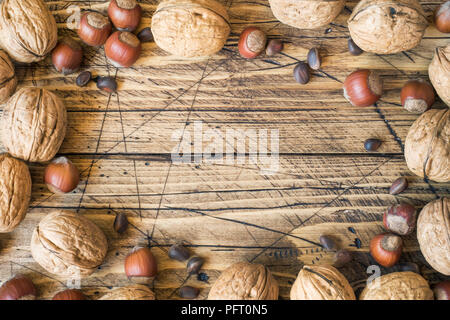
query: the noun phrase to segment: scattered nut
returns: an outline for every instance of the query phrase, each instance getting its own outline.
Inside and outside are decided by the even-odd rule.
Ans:
[[[283,42],[280,40],[275,39],[270,39],[266,48],[266,55],[269,56],[273,56],[279,53],[283,50],[284,46]]]
[[[200,257],[196,256],[194,256],[188,261],[187,266],[187,272],[190,274],[198,274],[202,267],[204,263],[204,259]]]
[[[267,40],[266,34],[258,28],[254,27],[248,27],[242,31],[239,41],[238,46],[239,52],[242,57],[250,59],[256,58],[258,56],[263,52],[266,46]]]
[[[101,90],[105,91],[109,93],[113,93],[117,92],[117,82],[114,77],[108,76],[103,77],[101,76],[96,77],[97,87]]]
[[[55,48],[52,53],[52,62],[56,70],[61,73],[65,75],[71,74],[75,72],[79,69],[82,62],[83,56],[83,52],[82,48],[78,42],[69,37],[67,37],[60,40],[58,44]]]
[[[44,181],[51,192],[61,194],[68,193],[76,189],[79,183],[80,176],[79,172],[77,168],[68,158],[64,157],[58,157],[51,162],[46,168],[44,174]]]
[[[133,32],[138,26],[141,20],[142,10],[141,6],[134,0],[111,0],[108,9],[108,15],[114,25],[118,30],[123,31]]]
[[[17,275],[12,278],[4,283],[0,288],[0,300],[36,300],[36,289],[33,283],[30,279],[23,275]]]
[[[354,55],[352,56],[358,56],[365,52],[359,47],[356,44],[350,37],[348,40],[348,47],[350,54]]]
[[[413,232],[415,228],[416,224],[416,214],[417,212],[414,206],[406,203],[400,203],[402,204],[389,207],[385,212],[383,216],[383,222],[386,229],[399,235],[407,235]]]
[[[402,177],[400,177],[393,182],[389,190],[389,193],[392,195],[396,195],[401,193],[408,188],[408,181],[406,178]]]
[[[197,298],[200,292],[200,290],[191,286],[184,286],[179,289],[179,293],[178,293],[181,298],[188,299],[193,299]]]
[[[376,236],[371,240],[370,245],[370,253],[373,258],[381,265],[385,267],[392,267],[397,263],[400,258],[402,251],[403,243],[401,237],[396,235],[387,233],[388,234],[380,234]]]
[[[434,15],[434,19],[436,27],[440,32],[445,33],[450,33],[450,1],[446,1],[446,2],[441,4],[436,10]]]
[[[450,281],[443,281],[445,282],[441,282],[435,285],[433,289],[434,295],[436,300],[450,300]]]
[[[364,148],[368,151],[377,151],[381,145],[382,143],[382,141],[378,139],[370,138],[372,139],[367,139],[364,143]]]
[[[79,290],[75,289],[68,289],[58,293],[54,296],[52,300],[87,300],[86,296]]]
[[[311,69],[316,70],[320,69],[321,63],[321,57],[318,48],[313,48],[311,49],[310,49],[307,56],[307,60],[309,65]]]
[[[138,38],[133,34],[129,32],[116,31],[109,37],[105,44],[105,53],[110,62],[116,67],[131,67],[138,59],[141,53],[141,44]]]
[[[147,27],[143,29],[137,34],[138,39],[142,42],[141,43],[153,42],[152,41],[154,40],[153,35],[151,29],[152,28]]]
[[[78,32],[80,39],[87,45],[96,47],[101,46],[105,43],[109,36],[112,30],[112,26],[108,18],[101,14],[101,13],[89,11],[84,13],[81,17]]]
[[[76,82],[77,86],[82,87],[86,86],[91,80],[92,78],[92,73],[88,71],[83,71],[85,72],[81,72],[76,79]]]
[[[306,84],[309,82],[310,78],[310,73],[309,68],[307,64],[303,62],[299,62],[294,69],[294,77],[297,82],[301,84]]]
[[[168,252],[169,257],[172,259],[182,262],[190,258],[190,253],[188,249],[181,244],[176,244],[171,246]]]
[[[435,101],[435,96],[434,91],[431,85],[426,82],[422,80],[411,80],[406,83],[403,87],[401,91],[401,102],[403,107],[408,111],[414,113],[420,114],[426,111],[431,108]]]
[[[363,69],[351,73],[346,79],[343,86],[344,96],[353,106],[362,107],[370,106],[376,103],[380,99],[383,92],[383,84],[378,72],[373,71],[365,69]]]
[[[325,249],[329,250],[333,250],[336,248],[336,244],[334,240],[330,237],[326,235],[321,235],[319,239],[320,243],[322,244]]]
[[[157,265],[156,260],[150,249],[146,247],[135,247],[126,257],[124,265],[125,273],[129,279],[136,283],[141,284],[150,284],[154,279],[157,274]]]
[[[333,258],[333,266],[337,268],[340,268],[344,266],[353,260],[353,257],[351,252],[347,250],[343,249],[341,249],[336,252]]]
[[[125,232],[127,230],[129,223],[127,217],[128,216],[124,213],[120,212],[116,215],[114,222],[114,230],[118,233],[120,234]]]

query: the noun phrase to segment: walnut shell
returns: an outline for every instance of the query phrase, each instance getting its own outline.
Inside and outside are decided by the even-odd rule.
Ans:
[[[85,276],[91,274],[103,261],[107,253],[108,246],[106,237],[100,228],[91,221],[83,216],[79,214],[66,211],[56,211],[49,214],[43,218],[33,232],[31,243],[31,252],[34,260],[50,273],[65,276]]]
[[[189,57],[206,56],[214,54],[222,49],[231,31],[228,14],[226,8],[221,4],[213,0],[165,0],[159,4],[156,11],[153,16],[151,26],[154,39],[157,45],[164,50],[172,54],[183,57]]]
[[[373,280],[362,292],[360,296],[360,300],[433,300],[433,292],[430,288],[427,281],[420,275],[414,272],[407,271],[409,272],[396,272],[381,276]]]
[[[0,5],[0,45],[7,51],[11,58],[19,62],[29,63],[43,60],[57,44],[57,27],[55,19],[48,9],[45,3],[41,0],[4,0]]]
[[[277,281],[273,277],[268,268],[260,264],[254,264],[246,262],[241,262],[232,265],[223,271],[212,287],[208,296],[208,300],[278,300],[279,288]]]
[[[32,183],[29,169],[25,163],[4,153],[5,154],[0,154],[0,192],[1,196],[0,205],[0,233],[12,232],[18,224],[23,220],[27,212],[31,196],[31,187]]]
[[[428,263],[437,271],[446,275],[450,275],[450,198],[446,197],[428,203],[421,211],[417,223],[417,236],[421,251]]]
[[[329,24],[337,17],[342,10],[345,4],[345,0],[269,0],[271,9],[275,17],[282,23],[301,29],[315,29]]]
[[[425,177],[437,182],[446,182],[450,181],[450,110],[447,108],[442,110],[436,109],[431,109],[420,116],[411,127],[408,133],[405,144],[405,159],[410,170],[417,175],[421,177]]]
[[[0,104],[4,103],[14,92],[16,88],[17,84],[17,78],[15,72],[14,66],[6,52],[0,49]]]
[[[99,300],[155,300],[155,296],[153,292],[147,287],[143,285],[130,285],[132,286],[123,287],[114,289],[110,292],[101,297]]]
[[[354,42],[364,51],[381,54],[390,54],[408,50],[414,48],[420,43],[428,23],[425,13],[417,0],[361,0],[354,9],[348,21],[348,25],[351,36]]]
[[[434,56],[432,61],[429,66],[429,77],[436,91],[441,99],[450,107],[450,44],[445,47],[440,47],[436,48]]]
[[[353,290],[345,276],[334,267],[325,265],[320,266],[316,265],[311,265],[307,266],[304,266],[300,271],[291,289],[290,296],[291,300],[355,300],[356,298]]]
[[[23,88],[14,94],[5,106],[2,119],[2,127],[3,131],[2,138],[5,148],[15,157],[32,162],[43,162],[51,160],[57,153],[65,137],[67,122],[66,110],[61,100],[53,93],[45,89],[31,88]]]

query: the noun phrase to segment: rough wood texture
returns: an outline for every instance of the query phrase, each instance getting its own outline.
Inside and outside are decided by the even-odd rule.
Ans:
[[[207,297],[210,285],[227,266],[242,259],[267,264],[280,284],[281,298],[288,298],[291,285],[303,263],[322,263],[331,261],[332,255],[317,245],[320,234],[333,235],[340,245],[355,252],[355,262],[341,269],[358,292],[363,287],[368,276],[365,269],[374,262],[368,253],[370,238],[383,230],[381,220],[384,208],[403,200],[420,207],[439,196],[449,195],[450,184],[427,183],[409,172],[404,161],[402,146],[408,130],[417,116],[406,112],[400,105],[399,91],[404,82],[411,78],[427,78],[427,69],[434,47],[448,43],[450,37],[440,33],[430,25],[420,46],[403,54],[380,56],[370,54],[354,57],[348,54],[346,20],[357,1],[351,1],[333,24],[317,30],[298,30],[281,24],[275,20],[266,1],[221,1],[228,7],[232,23],[232,34],[223,50],[211,58],[182,60],[169,56],[152,43],[143,45],[143,55],[133,68],[118,70],[107,63],[102,49],[85,48],[84,69],[93,71],[95,75],[116,74],[120,87],[119,93],[110,96],[97,90],[94,83],[81,90],[74,85],[75,76],[63,77],[55,72],[49,59],[31,66],[17,65],[20,86],[42,86],[55,91],[63,98],[68,109],[69,129],[60,153],[69,156],[82,172],[82,182],[73,193],[63,196],[50,194],[42,180],[44,164],[30,164],[33,181],[32,207],[23,223],[11,234],[0,234],[0,278],[2,282],[17,272],[29,274],[38,286],[40,299],[49,299],[66,285],[66,280],[49,274],[32,260],[29,248],[31,232],[40,219],[54,209],[63,208],[76,211],[94,220],[107,235],[110,246],[106,261],[97,272],[81,281],[82,290],[94,300],[113,288],[129,284],[123,272],[123,259],[133,246],[151,244],[161,270],[153,286],[158,299],[177,298],[176,290],[188,279],[184,265],[167,257],[167,249],[178,240],[186,243],[193,252],[206,258],[204,272],[210,277],[207,283],[192,277],[185,283],[202,288],[200,299]],[[181,141],[171,137],[177,128],[193,133],[195,120],[202,120],[204,130],[217,129],[224,133],[228,129],[279,129],[279,171],[272,175],[261,173],[261,165],[250,164],[246,155],[240,157],[241,163],[210,164],[206,163],[172,164],[170,154]],[[343,99],[341,83],[352,70],[365,67],[380,70],[385,82],[385,94],[377,107],[353,108]],[[248,25],[257,25],[273,37],[287,41],[283,55],[245,60],[236,52],[239,32]],[[312,46],[319,46],[325,59],[321,71],[315,72],[309,85],[301,86],[293,81],[292,70],[297,60],[303,60]],[[75,32],[66,28],[69,5],[78,5],[85,9],[106,11],[107,1],[47,1],[57,20],[60,35],[76,36]],[[420,265],[425,276],[432,282],[445,279],[425,263],[414,234],[405,238],[406,248],[401,262],[412,261]],[[133,224],[124,235],[113,232],[112,225],[116,212],[125,212]],[[400,176],[408,177],[410,185],[406,192],[396,197],[388,195],[389,184]],[[144,11],[142,27],[149,26],[158,1],[141,1]],[[379,152],[367,154],[363,148],[364,139],[378,137],[384,142]],[[421,1],[428,17],[442,1],[431,2]],[[356,238],[361,241],[361,248],[355,246]],[[434,107],[445,107],[439,100]]]

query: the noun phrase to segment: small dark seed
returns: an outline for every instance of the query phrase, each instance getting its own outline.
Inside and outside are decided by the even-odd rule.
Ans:
[[[321,235],[319,239],[320,243],[322,244],[324,248],[328,250],[332,250],[336,248],[336,244],[334,240],[330,237],[325,235]]]
[[[408,186],[408,182],[406,178],[402,177],[400,177],[393,182],[389,190],[389,193],[392,195],[396,195],[404,191]]]
[[[86,86],[90,81],[92,78],[92,73],[88,71],[83,71],[85,72],[81,72],[76,79],[76,82],[77,86],[82,87]]]
[[[209,276],[205,273],[199,273],[197,276],[197,280],[200,281],[204,282],[208,282],[209,278]]]
[[[307,60],[309,65],[311,69],[316,70],[317,70],[320,68],[321,64],[321,59],[319,51],[317,48],[313,48],[311,49],[310,49],[307,56]]]
[[[190,253],[188,249],[182,245],[180,244],[176,244],[172,246],[171,246],[168,252],[168,254],[170,258],[181,262],[186,260],[190,257]]]
[[[395,8],[391,7],[389,7],[390,15],[391,17],[395,17],[393,16],[396,15],[397,12]]]
[[[305,84],[309,82],[310,78],[310,73],[308,65],[305,63],[301,62],[297,64],[297,65],[294,69],[294,77],[297,82],[301,84]]]
[[[367,151],[375,151],[381,146],[382,142],[380,140],[376,139],[368,139],[364,142],[364,146]]]
[[[121,233],[125,232],[127,228],[129,223],[127,218],[126,214],[122,213],[118,213],[115,218],[114,223],[114,230],[119,233]]]
[[[198,274],[202,267],[204,263],[204,259],[200,257],[196,256],[190,259],[187,264],[187,272],[190,274]]]
[[[201,291],[197,288],[196,288],[189,286],[184,286],[179,289],[179,295],[181,298],[188,299],[193,299],[197,298],[200,292]]]
[[[154,38],[150,27],[147,27],[143,29],[137,34],[138,39],[142,42],[152,42]]]
[[[117,90],[117,84],[116,80],[112,77],[109,76],[103,77],[98,76],[96,80],[97,82],[97,87],[100,89],[105,91],[109,93],[115,93]]]
[[[362,247],[362,244],[360,239],[359,238],[355,238],[354,241],[355,246],[359,249]]]
[[[348,263],[353,259],[351,252],[347,250],[343,249],[341,249],[335,253],[333,260],[333,265],[336,267],[342,267]]]
[[[364,51],[350,38],[348,41],[348,48],[351,55],[357,56],[361,55]]]
[[[356,234],[356,232],[354,228],[352,227],[348,227],[349,232]]]
[[[275,39],[271,39],[268,43],[267,47],[266,48],[266,55],[271,56],[275,55],[282,51],[284,47],[284,45],[282,41]]]

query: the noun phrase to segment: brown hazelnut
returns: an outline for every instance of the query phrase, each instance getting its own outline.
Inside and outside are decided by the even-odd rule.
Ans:
[[[417,237],[421,251],[427,262],[437,271],[445,275],[450,275],[450,198],[444,197],[428,203],[422,210],[419,215],[417,222]]]
[[[442,4],[437,8],[435,12],[434,19],[436,26],[436,27],[440,32],[445,33],[450,33],[450,1],[446,1],[446,2]]]
[[[141,43],[151,42],[154,40],[153,35],[151,29],[152,28],[147,27],[143,29],[137,34],[138,39],[142,42]]]
[[[141,53],[141,44],[138,38],[134,34],[127,32],[116,31],[110,36],[106,42],[105,47],[105,53],[109,60],[114,66],[119,67],[131,67],[138,59]]]
[[[150,249],[145,247],[135,247],[127,257],[126,256],[124,267],[125,273],[129,279],[136,283],[144,284],[148,284],[152,282],[157,273],[157,265],[156,260],[152,253]]]
[[[380,147],[382,145],[382,141],[378,139],[374,138],[370,138],[366,140],[365,139],[364,146],[365,150],[371,152],[377,151]]]
[[[450,300],[450,281],[444,281],[434,285],[433,289],[434,295],[436,300]]]
[[[118,30],[123,31],[133,32],[138,26],[140,22],[142,13],[142,9],[140,5],[134,0],[111,0],[108,9],[108,14],[111,20],[114,25]]]
[[[21,222],[24,219],[28,209],[31,196],[31,178],[29,170],[26,164],[20,160],[16,159],[5,153],[0,154],[0,193],[2,196],[2,204],[0,207],[0,233],[5,233],[13,231]]]
[[[13,94],[16,89],[17,85],[17,79],[14,66],[12,62],[6,52],[0,49],[0,105],[7,101],[12,94]]]
[[[19,90],[10,98],[4,109],[2,120],[2,139],[4,146],[12,156],[31,162],[45,162],[51,160],[57,153],[64,139],[67,125],[67,118],[65,106],[59,98],[54,94],[46,89],[33,87],[27,87]]]
[[[276,18],[283,23],[301,29],[315,29],[329,24],[337,17],[344,7],[345,0],[336,0],[332,1],[320,0],[315,1],[301,0],[269,0],[270,6],[273,13]]]
[[[33,233],[31,241],[31,252],[34,260],[50,273],[60,276],[86,276],[92,274],[102,263],[107,253],[108,245],[106,237],[100,228],[90,220],[80,214],[67,211],[54,211],[43,218],[36,227]]]
[[[126,286],[128,287],[117,288],[112,290],[108,293],[101,297],[99,300],[155,300],[155,296],[153,292],[147,287],[143,285],[137,285]]]
[[[93,46],[100,46],[104,44],[108,38],[111,32],[112,28],[111,24],[108,18],[97,12],[85,12],[81,17],[80,24],[78,30],[78,34],[81,40],[88,45]]]
[[[302,268],[299,273],[296,280],[293,285],[290,292],[290,300],[356,300],[356,298],[353,290],[345,276],[332,266],[324,265],[320,266],[316,265],[309,265]]]
[[[240,55],[245,58],[251,59],[255,58],[261,54],[264,50],[266,46],[267,40],[266,34],[258,28],[254,27],[249,27],[244,29],[240,36],[238,47]]]
[[[75,289],[68,289],[58,293],[54,296],[52,300],[87,300],[86,296],[79,290]]]
[[[359,299],[362,300],[433,300],[433,293],[425,279],[420,275],[414,272],[393,272],[374,279],[368,285],[361,293]]]
[[[262,265],[245,262],[239,262],[241,263],[236,263],[224,270],[213,285],[208,296],[208,300],[278,300],[279,288],[277,281],[273,277],[269,269]]]
[[[204,263],[204,259],[200,257],[197,256],[191,257],[187,263],[187,272],[190,274],[198,274],[202,267]]]
[[[447,108],[442,110],[436,109],[432,109],[422,114],[414,123],[409,130],[405,143],[405,157],[408,168],[415,174],[421,177],[440,182],[446,182],[450,181],[450,110]]]
[[[92,79],[92,73],[89,71],[83,71],[77,76],[76,81],[76,85],[80,87],[83,87],[87,85]]]
[[[348,40],[348,49],[351,55],[358,56],[365,52],[360,48],[356,44],[350,37]]]
[[[23,275],[17,275],[3,284],[0,288],[0,300],[36,300],[36,289],[33,283],[30,279]]]
[[[266,49],[266,55],[269,56],[273,56],[279,53],[283,50],[284,46],[283,42],[281,40],[275,39],[270,39],[268,43]]]
[[[307,84],[310,80],[310,72],[309,68],[307,64],[303,62],[299,62],[296,66],[293,71],[294,78],[296,81],[297,82],[301,84]]]
[[[408,180],[404,177],[400,177],[393,182],[389,190],[389,193],[392,195],[396,195],[401,193],[408,188]]]
[[[320,68],[322,61],[318,48],[311,48],[308,53],[307,58],[308,65],[309,65],[311,69],[316,70],[320,69]]]
[[[228,13],[226,8],[220,3],[214,0],[163,0],[159,4],[152,18],[152,22],[151,27],[155,42],[160,48],[174,55],[184,57],[189,57],[208,56],[218,52],[222,49],[231,31]]]
[[[83,55],[83,51],[79,43],[71,38],[63,38],[58,44],[55,48],[52,53],[52,61],[54,66],[57,71],[65,75],[67,75],[76,72],[79,68],[82,62]]]
[[[400,258],[402,251],[403,243],[401,237],[396,235],[387,233],[388,234],[380,234],[376,236],[371,240],[370,245],[370,253],[373,258],[381,265],[385,267],[392,267],[397,263]]]
[[[417,212],[414,206],[409,204],[403,203],[402,204],[389,207],[385,212],[383,218],[383,223],[386,229],[397,234],[402,235],[407,235],[411,233],[415,229],[416,223],[416,214]]]
[[[445,47],[439,47],[435,49],[434,55],[432,60],[429,66],[428,71],[429,77],[434,88],[439,96],[445,104],[450,107],[450,48],[450,44]]]
[[[80,176],[79,172],[77,168],[68,158],[64,157],[60,157],[53,160],[46,168],[44,174],[44,180],[48,187],[51,192],[56,193],[68,193],[72,191],[77,187],[79,182]]]
[[[370,106],[377,102],[381,97],[383,90],[383,85],[382,81],[377,72],[369,70],[363,69],[351,73],[346,79],[343,86],[344,90],[344,96],[353,106],[362,107]]]
[[[117,92],[118,86],[117,82],[114,77],[108,76],[103,76],[105,77],[99,76],[93,80],[96,81],[97,85],[97,88],[111,94]]]
[[[114,230],[118,233],[124,233],[127,229],[129,224],[127,216],[125,213],[120,212],[120,213],[117,214],[114,221]]]
[[[348,27],[353,41],[364,51],[380,54],[391,54],[409,50],[415,47],[420,43],[428,23],[425,13],[418,0],[389,1],[369,0],[362,0],[357,4],[348,20]]]
[[[40,0],[3,0],[0,5],[0,46],[6,51],[13,60],[24,63],[29,63],[43,60],[52,50],[57,45],[57,27],[55,19],[48,9],[47,4]]]
[[[181,244],[176,244],[171,246],[168,252],[168,254],[170,258],[181,262],[186,260],[189,259],[190,255],[190,253],[188,249],[184,246]]]
[[[410,112],[420,114],[426,111],[431,108],[435,101],[435,96],[434,91],[431,85],[426,82],[422,80],[411,80],[406,83],[403,87],[401,91],[401,102],[403,107]]]

